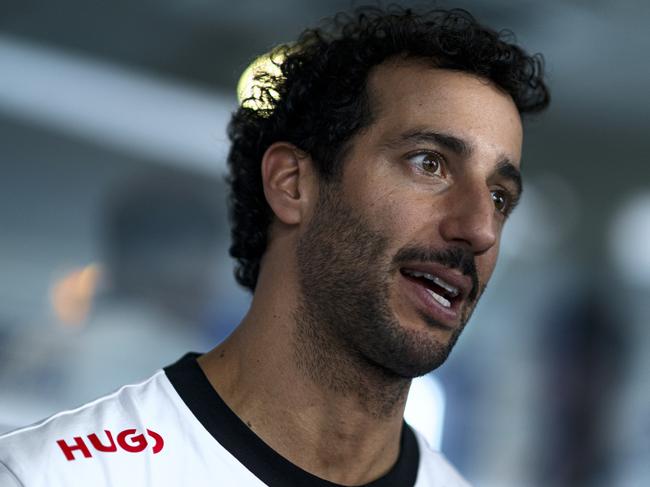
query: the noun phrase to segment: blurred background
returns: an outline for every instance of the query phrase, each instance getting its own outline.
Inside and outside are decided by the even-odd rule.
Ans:
[[[32,422],[63,408],[71,408],[126,383],[141,380],[189,350],[207,351],[230,332],[246,311],[250,297],[233,280],[225,202],[226,123],[237,103],[236,84],[251,61],[278,43],[292,40],[303,28],[352,5],[350,1],[158,0],[121,1],[61,0],[56,2],[0,1],[0,432]],[[501,260],[490,287],[449,361],[424,383],[421,400],[410,408],[426,418],[420,427],[476,486],[650,486],[650,163],[647,146],[650,127],[649,3],[642,0],[477,1],[438,2],[439,6],[464,7],[496,29],[512,29],[527,51],[544,53],[554,100],[549,112],[528,122],[524,153],[525,195],[504,233]]]

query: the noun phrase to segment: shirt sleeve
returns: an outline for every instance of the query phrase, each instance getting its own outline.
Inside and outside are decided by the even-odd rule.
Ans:
[[[15,474],[11,471],[7,465],[0,460],[0,486],[5,487],[25,487],[18,479]]]

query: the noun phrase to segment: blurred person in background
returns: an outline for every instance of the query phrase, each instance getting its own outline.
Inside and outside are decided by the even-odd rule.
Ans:
[[[213,273],[208,270],[215,267],[217,236],[222,223],[218,205],[208,184],[199,177],[186,174],[154,174],[142,176],[112,193],[107,204],[107,211],[102,239],[107,270],[107,294],[121,303],[132,302],[141,307],[147,305],[161,313],[160,319],[169,319],[189,325],[200,321],[208,302],[213,298],[214,284]]]
[[[605,279],[591,278],[573,285],[578,291],[566,299],[567,293],[559,293],[547,310],[547,324],[540,338],[543,350],[554,350],[554,360],[546,365],[540,393],[543,397],[551,397],[540,416],[542,434],[540,438],[546,445],[540,455],[538,478],[539,485],[552,485],[556,487],[630,485],[613,481],[612,476],[616,448],[612,436],[603,425],[616,424],[607,420],[621,402],[621,391],[630,348],[625,331],[613,317],[608,298],[610,289],[598,286]]]
[[[72,374],[74,387],[81,386],[95,397],[121,385],[148,377],[164,363],[169,363],[188,350],[203,350],[206,346],[203,341],[210,302],[215,300],[218,263],[218,235],[223,222],[212,189],[200,177],[187,174],[158,174],[154,172],[140,176],[112,193],[108,200],[102,240],[104,246],[103,289],[97,297],[79,335],[80,342],[75,360],[84,366]],[[104,363],[115,361],[117,355],[122,358],[110,368],[110,373],[103,372]],[[143,347],[147,342],[155,343],[155,347]],[[103,376],[106,383],[96,383]]]
[[[100,239],[104,246],[102,264],[89,267],[73,277],[93,281],[98,294],[88,294],[88,310],[78,316],[60,316],[55,326],[40,326],[37,332],[15,336],[5,347],[4,363],[20,365],[3,368],[0,380],[5,394],[24,399],[25,404],[35,404],[34,411],[23,412],[36,420],[62,409],[84,403],[128,383],[146,378],[163,364],[174,360],[186,350],[204,350],[209,306],[215,300],[218,250],[218,230],[224,224],[212,192],[205,180],[188,174],[151,171],[140,175],[111,190],[106,200],[104,217],[100,223]],[[12,354],[24,354],[25,349],[31,351],[29,360],[19,360]]]
[[[0,438],[0,480],[7,485],[91,485],[104,478],[106,485],[225,485],[322,486],[345,485],[399,486],[467,486],[455,469],[402,420],[410,381],[443,364],[467,322],[495,267],[502,230],[521,193],[522,114],[541,112],[550,102],[539,57],[532,57],[463,11],[438,10],[421,14],[395,7],[389,11],[371,8],[339,17],[322,28],[304,31],[297,42],[280,47],[271,54],[282,74],[258,74],[258,90],[236,110],[229,129],[232,238],[231,254],[237,261],[236,280],[254,294],[250,310],[233,334],[207,354],[190,353],[141,384],[129,386],[85,406]]]

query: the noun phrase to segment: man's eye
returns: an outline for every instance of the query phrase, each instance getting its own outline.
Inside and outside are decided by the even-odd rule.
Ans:
[[[509,213],[512,199],[509,194],[505,191],[501,190],[495,190],[491,192],[492,199],[496,209],[503,214],[506,215]]]
[[[427,175],[438,176],[444,176],[444,158],[440,153],[426,151],[414,154],[408,157],[408,160],[419,170]]]

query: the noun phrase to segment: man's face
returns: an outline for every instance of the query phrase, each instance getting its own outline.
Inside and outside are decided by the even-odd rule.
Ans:
[[[428,372],[443,363],[472,312],[495,267],[502,227],[520,192],[518,172],[523,132],[519,114],[511,98],[484,80],[462,73],[432,68],[419,62],[384,63],[373,71],[368,82],[374,122],[354,137],[345,159],[341,181],[321,187],[319,203],[299,243],[297,252],[304,312],[319,329],[314,332],[328,336],[356,357],[400,376],[413,377]]]

